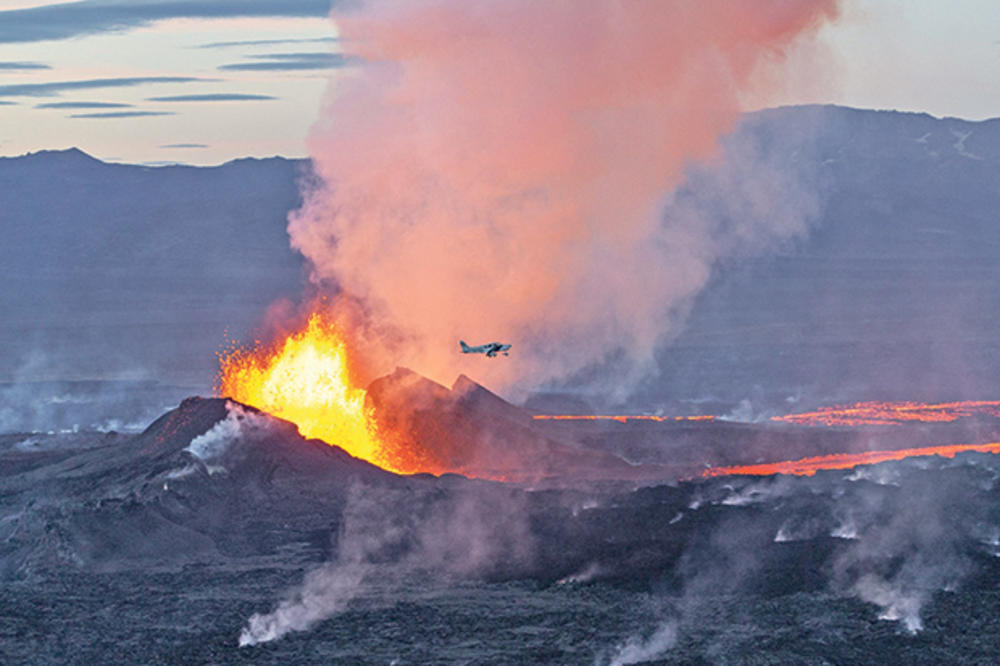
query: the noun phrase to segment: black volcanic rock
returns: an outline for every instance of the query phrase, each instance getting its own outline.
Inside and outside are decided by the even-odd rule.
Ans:
[[[518,423],[522,425],[530,425],[532,420],[529,412],[508,402],[479,384],[467,376],[463,374],[456,379],[451,389],[456,405],[465,410],[492,415],[493,418],[510,423]]]
[[[225,399],[190,398],[154,422],[139,436],[104,438],[78,452],[57,451],[33,453],[32,465],[22,473],[3,477],[0,495],[23,507],[25,527],[0,547],[0,575],[23,574],[69,565],[94,570],[113,570],[138,562],[174,566],[185,562],[267,555],[280,545],[296,544],[315,558],[327,552],[348,492],[357,483],[381,485],[396,477],[325,443],[302,438],[293,424]],[[11,451],[6,457],[16,460],[26,455]]]
[[[339,447],[315,439],[305,439],[299,435],[297,426],[252,407],[228,399],[192,397],[183,401],[180,406],[158,419],[134,440],[142,452],[154,455],[173,456],[183,453],[188,457],[196,457],[185,451],[197,437],[205,435],[227,418],[237,423],[253,421],[254,426],[235,430],[234,444],[218,457],[219,461],[234,463],[234,470],[244,466],[254,467],[264,465],[271,469],[271,474],[307,475],[319,477],[352,473],[382,475],[387,474],[369,463],[351,456]]]
[[[547,479],[631,479],[658,474],[662,475],[662,470],[637,468],[612,455],[598,451],[581,449],[544,436],[535,427],[530,413],[509,403],[463,375],[450,390],[403,367],[392,374],[374,381],[368,388],[368,397],[383,430],[390,434],[399,455],[421,469],[440,472],[454,472],[479,477],[523,481]]]
[[[0,437],[0,649],[11,663],[36,663],[42,645],[47,663],[65,663],[68,649],[45,641],[55,626],[85,651],[87,663],[105,661],[108,655],[151,663],[310,662],[321,648],[332,661],[365,661],[375,649],[383,661],[404,654],[421,662],[447,654],[460,662],[472,653],[488,662],[579,661],[582,653],[531,652],[523,644],[574,633],[598,655],[613,641],[593,633],[609,617],[630,635],[644,623],[679,622],[682,640],[667,656],[686,662],[724,653],[736,663],[752,649],[778,664],[842,654],[864,664],[876,645],[910,650],[949,641],[946,663],[994,663],[997,628],[978,624],[996,604],[1000,557],[996,482],[1000,457],[982,454],[917,459],[802,477],[732,477],[666,484],[586,482],[541,488],[446,476],[401,477],[382,472],[332,446],[298,437],[292,425],[231,401],[191,398],[135,437],[74,434],[40,448]],[[457,409],[442,417],[447,424],[491,414],[502,424],[521,418],[489,393],[463,381],[454,392],[402,370],[380,384],[381,397],[429,396],[424,409]],[[315,611],[315,622],[276,642],[237,652],[236,638],[253,613]],[[902,623],[878,620],[880,616],[925,624],[924,634],[908,636]],[[510,636],[503,652],[492,648],[499,637]]]
[[[227,416],[226,400],[189,397],[181,402],[177,408],[166,413],[151,424],[135,439],[136,444],[153,455],[160,454],[176,454],[190,443],[192,439],[206,432]],[[255,408],[245,407],[255,412]]]

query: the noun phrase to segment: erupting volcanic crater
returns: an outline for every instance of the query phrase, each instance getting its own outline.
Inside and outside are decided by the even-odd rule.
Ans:
[[[594,606],[593,593],[618,600],[610,616],[635,603],[634,590],[668,589],[680,609],[695,598],[689,635],[696,637],[723,614],[713,603],[753,608],[762,627],[786,626],[791,615],[824,613],[843,625],[868,629],[880,619],[899,621],[900,632],[914,633],[948,615],[940,590],[977,589],[1000,573],[1000,519],[995,514],[1000,443],[996,403],[860,403],[746,424],[708,415],[544,414],[508,402],[463,374],[449,388],[402,367],[359,388],[353,381],[347,349],[330,324],[317,317],[275,344],[223,355],[217,398],[189,397],[136,435],[97,434],[77,439],[0,437],[0,496],[13,499],[0,525],[0,580],[87,580],[111,573],[112,593],[127,595],[134,577],[161,576],[165,586],[210,587],[212,604],[190,591],[177,604],[195,606],[206,624],[225,628],[199,644],[197,661],[212,661],[214,646],[240,647],[298,645],[288,633],[312,630],[302,641],[334,631],[364,632],[373,613],[395,627],[409,625],[418,644],[427,641],[419,629],[428,607],[459,623],[437,604],[465,591],[509,594],[512,609],[543,603],[546,617],[577,617]],[[46,604],[73,604],[55,584],[44,588]],[[344,641],[323,639],[328,655],[345,656]],[[95,588],[83,605],[103,603],[104,588]],[[14,590],[10,604],[36,603]],[[185,638],[190,631],[187,609],[179,613]],[[894,630],[879,638],[881,646],[901,635]],[[780,617],[769,619],[766,609],[781,606]],[[215,619],[221,603],[230,615]]]
[[[682,416],[568,414],[539,414],[509,403],[463,374],[450,389],[402,367],[361,389],[354,384],[348,350],[335,325],[321,314],[313,314],[302,328],[271,345],[236,349],[222,356],[217,394],[294,423],[304,437],[318,439],[389,471],[404,474],[449,473],[494,480],[528,482],[604,479],[657,480],[729,475],[812,474],[821,469],[841,469],[909,457],[936,455],[947,457],[966,451],[1000,453],[1000,401],[983,401],[928,404],[909,402],[866,402],[774,417],[763,423],[737,423],[706,414]]]
[[[542,434],[533,425],[531,415],[495,395],[463,375],[449,389],[404,368],[371,382],[367,390],[355,387],[346,346],[334,325],[317,313],[300,329],[274,345],[235,350],[222,357],[218,394],[296,423],[303,436],[317,438],[390,471],[404,474],[453,472],[475,477],[504,480],[534,480],[555,476],[628,478],[636,475],[631,466],[609,454],[574,449]]]

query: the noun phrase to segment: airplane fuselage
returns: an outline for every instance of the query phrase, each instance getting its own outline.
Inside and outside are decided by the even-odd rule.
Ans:
[[[492,342],[476,346],[471,346],[463,341],[459,341],[462,353],[470,354],[471,353],[481,353],[490,358],[494,358],[500,353],[508,357],[508,351],[513,345],[506,343]]]

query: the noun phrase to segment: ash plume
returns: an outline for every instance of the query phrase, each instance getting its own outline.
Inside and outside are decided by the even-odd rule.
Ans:
[[[504,0],[432,0],[420,3],[375,0],[334,17],[345,43],[365,64],[335,74],[323,113],[312,134],[309,147],[319,178],[305,193],[305,205],[289,218],[290,241],[311,263],[313,281],[328,295],[373,376],[400,363],[444,383],[460,373],[457,340],[513,342],[518,363],[483,361],[476,374],[496,387],[509,387],[569,376],[596,362],[617,360],[623,383],[637,379],[648,366],[657,343],[672,332],[717,260],[735,253],[756,252],[803,230],[806,213],[780,202],[795,201],[778,180],[747,162],[735,173],[740,182],[718,182],[735,192],[733,221],[692,220],[693,208],[679,205],[674,218],[663,216],[663,205],[691,162],[713,159],[719,137],[735,127],[744,98],[765,99],[787,49],[838,15],[838,0],[603,2]]]

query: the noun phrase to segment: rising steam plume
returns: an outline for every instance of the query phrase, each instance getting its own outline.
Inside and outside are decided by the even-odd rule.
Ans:
[[[288,224],[292,243],[312,263],[313,281],[329,294],[357,349],[373,373],[401,363],[448,383],[471,362],[457,353],[457,340],[514,342],[517,362],[483,360],[475,375],[499,388],[565,376],[597,361],[623,355],[631,369],[647,366],[656,344],[672,327],[733,239],[720,243],[709,227],[664,220],[662,207],[691,161],[711,159],[719,136],[733,129],[747,94],[759,100],[789,47],[838,15],[837,0],[690,0],[579,2],[572,0],[369,0],[334,17],[346,48],[365,63],[338,74],[309,141],[319,180]],[[783,225],[755,230],[765,241],[802,230]]]

